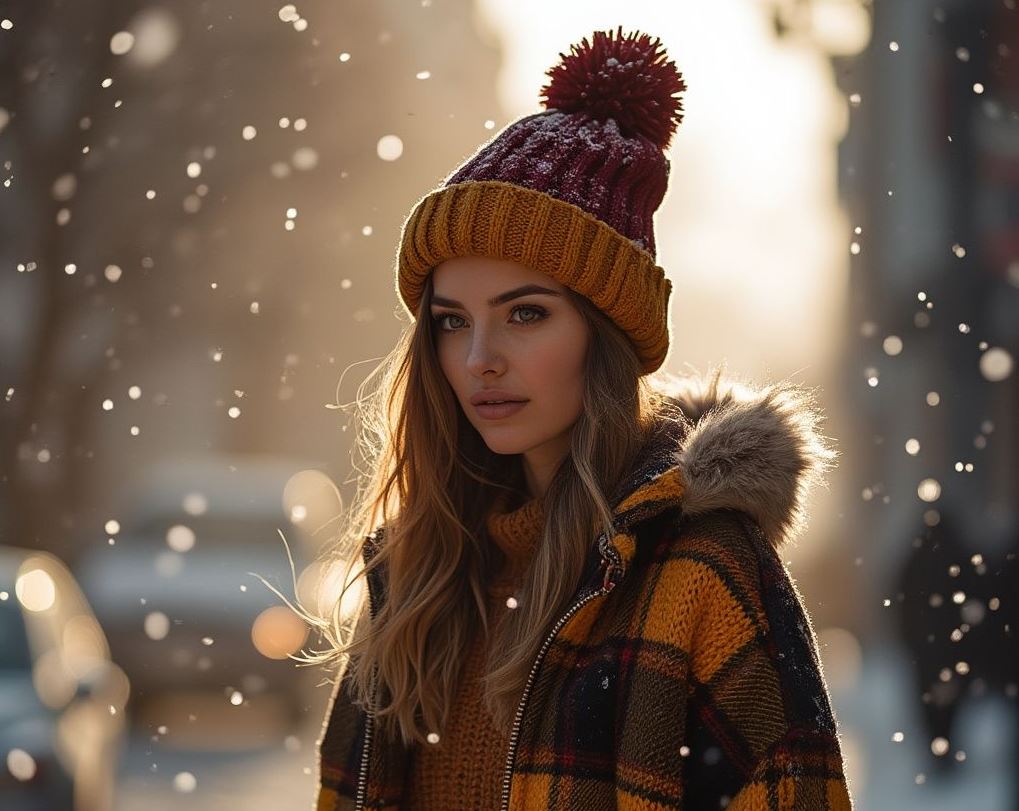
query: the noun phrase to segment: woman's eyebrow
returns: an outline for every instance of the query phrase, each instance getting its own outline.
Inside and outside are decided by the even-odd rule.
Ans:
[[[560,292],[534,284],[530,284],[502,293],[488,300],[488,306],[494,307],[516,298],[530,294],[543,294],[555,296],[561,296]],[[461,302],[433,295],[432,304],[449,307],[464,308]]]

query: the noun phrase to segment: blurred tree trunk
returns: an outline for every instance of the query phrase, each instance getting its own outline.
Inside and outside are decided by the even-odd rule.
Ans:
[[[60,548],[70,519],[67,513],[74,479],[72,451],[82,440],[83,421],[77,418],[87,377],[74,388],[59,373],[62,343],[77,339],[71,332],[86,300],[80,293],[81,281],[64,268],[74,261],[63,208],[74,214],[72,201],[84,141],[81,121],[96,109],[102,89],[94,78],[110,73],[113,59],[108,37],[138,4],[124,0],[78,2],[40,0],[30,3],[0,4],[0,17],[10,18],[14,28],[4,32],[4,47],[0,51],[0,105],[10,117],[0,140],[0,159],[11,182],[5,190],[3,242],[14,247],[23,276],[16,281],[27,289],[28,308],[20,314],[16,354],[5,361],[7,388],[13,389],[0,433],[0,516],[4,541],[34,548]]]

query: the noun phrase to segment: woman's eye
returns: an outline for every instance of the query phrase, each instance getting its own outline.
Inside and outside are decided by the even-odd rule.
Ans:
[[[455,319],[460,317],[454,314],[446,313],[448,314],[440,314],[433,317],[433,322],[437,325],[440,330],[445,331],[453,331],[443,327],[443,322],[448,318],[453,318]]]
[[[535,316],[523,319],[523,321],[519,321],[516,323],[530,323],[541,320],[546,314],[543,308],[531,305],[522,305],[514,308],[512,315],[522,311],[535,313]]]

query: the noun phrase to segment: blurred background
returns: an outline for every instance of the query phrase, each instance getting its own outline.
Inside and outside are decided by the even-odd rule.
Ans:
[[[659,261],[674,282],[672,373],[723,363],[735,374],[816,385],[843,458],[827,489],[812,494],[810,530],[784,555],[816,628],[858,810],[1019,809],[1019,655],[1016,650],[1019,453],[1019,17],[1016,0],[614,0],[357,0],[287,4],[257,0],[0,0],[0,806],[6,811],[311,808],[315,793],[315,749],[330,689],[324,674],[285,658],[318,640],[265,583],[312,606],[328,606],[337,584],[314,565],[354,487],[351,425],[340,409],[407,324],[394,292],[393,265],[401,225],[414,203],[511,119],[539,109],[538,92],[558,54],[595,29],[636,28],[660,37],[685,77],[684,119],[670,149],[671,188],[656,216]]]

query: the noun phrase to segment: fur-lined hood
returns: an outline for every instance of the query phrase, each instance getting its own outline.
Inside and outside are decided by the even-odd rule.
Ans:
[[[814,483],[827,487],[825,476],[839,455],[831,440],[817,431],[823,412],[816,406],[814,392],[787,381],[759,387],[724,377],[721,368],[710,374],[673,378],[666,390],[668,411],[654,429],[634,471],[613,500],[616,532],[624,533],[635,524],[676,506],[688,517],[720,508],[742,509],[755,520],[776,550],[795,539],[806,526],[805,500]]]

